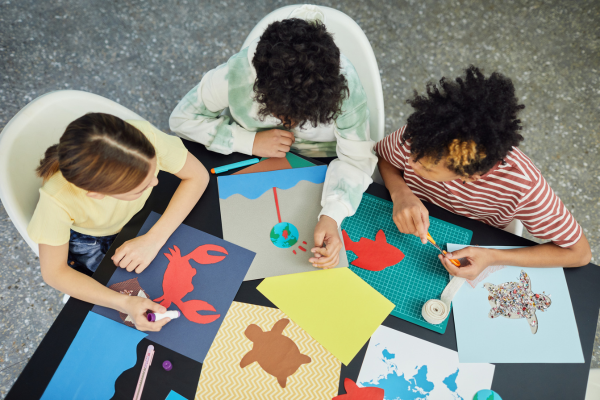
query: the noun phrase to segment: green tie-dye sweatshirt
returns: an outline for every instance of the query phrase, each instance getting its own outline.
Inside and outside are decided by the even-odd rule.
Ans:
[[[171,130],[183,138],[204,144],[210,150],[224,154],[239,152],[251,155],[255,132],[276,128],[282,128],[280,119],[268,117],[261,120],[258,116],[259,104],[254,101],[253,87],[257,74],[251,63],[258,39],[248,47],[230,58],[228,62],[208,72],[202,79],[180,102],[172,113],[169,121]],[[321,215],[326,215],[334,219],[340,226],[344,218],[354,214],[361,200],[363,193],[372,181],[371,177],[377,161],[373,151],[374,142],[370,140],[369,125],[369,115],[366,96],[355,69],[348,59],[341,56],[341,70],[347,80],[350,94],[342,103],[342,113],[333,124],[326,126],[295,128],[290,131],[297,137],[291,149],[308,157],[339,157],[329,165],[323,190]],[[231,116],[221,114],[227,107]]]

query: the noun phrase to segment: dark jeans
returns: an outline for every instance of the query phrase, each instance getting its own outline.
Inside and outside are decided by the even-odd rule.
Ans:
[[[71,230],[69,243],[68,262],[69,266],[76,268],[83,268],[95,272],[100,263],[113,242],[117,235],[98,237],[82,234]]]

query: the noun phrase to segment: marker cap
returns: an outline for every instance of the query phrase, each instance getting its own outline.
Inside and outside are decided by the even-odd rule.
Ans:
[[[170,371],[172,368],[172,364],[169,360],[165,360],[167,361],[164,361],[162,365],[163,367],[166,371]]]
[[[147,316],[147,320],[150,322],[154,322],[156,321],[156,317],[154,313],[148,313]]]

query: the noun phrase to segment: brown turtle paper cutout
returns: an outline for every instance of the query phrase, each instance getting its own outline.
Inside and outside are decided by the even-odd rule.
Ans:
[[[138,296],[144,298],[148,298],[148,295],[140,285],[137,278],[134,278],[121,282],[116,283],[108,287],[118,293],[125,294],[131,296]],[[119,312],[120,317],[125,325],[135,328],[134,320],[127,314]]]
[[[288,319],[281,319],[276,322],[271,330],[265,332],[258,326],[254,324],[249,325],[245,331],[245,336],[253,342],[253,348],[242,359],[239,367],[243,368],[256,361],[265,372],[275,377],[282,388],[286,387],[287,378],[295,373],[301,365],[310,363],[312,361],[310,357],[300,353],[298,347],[293,340],[287,337],[282,334],[289,321]]]

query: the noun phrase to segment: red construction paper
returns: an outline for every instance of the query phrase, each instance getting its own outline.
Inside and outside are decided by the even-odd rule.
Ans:
[[[264,371],[275,377],[282,388],[286,388],[287,378],[292,375],[299,369],[301,365],[310,363],[312,360],[309,356],[302,354],[293,340],[283,334],[284,329],[289,324],[289,319],[281,319],[274,324],[270,331],[265,332],[258,326],[254,324],[249,325],[245,331],[245,336],[253,342],[253,348],[244,356],[240,362],[240,367],[244,368],[248,365],[256,361]]]
[[[190,265],[189,260],[191,259],[200,264],[212,264],[223,260],[228,253],[226,249],[218,245],[206,244],[198,247],[186,256],[182,256],[179,248],[175,246],[170,250],[170,254],[164,253],[169,261],[163,280],[163,295],[153,301],[158,302],[159,300],[164,307],[169,308],[171,303],[175,303],[185,317],[190,321],[201,324],[207,324],[213,322],[220,317],[220,314],[205,315],[201,315],[196,312],[201,311],[216,311],[212,305],[202,300],[191,300],[184,302],[182,300],[186,295],[194,290],[192,279],[196,274],[197,270]],[[226,255],[209,255],[208,251],[218,252]]]
[[[373,387],[369,387],[359,388],[353,380],[346,378],[344,382],[344,386],[347,394],[338,395],[331,400],[384,400],[384,389],[380,388]]]
[[[388,267],[399,263],[404,257],[404,253],[395,247],[387,243],[384,231],[380,229],[376,235],[375,241],[363,237],[357,242],[353,242],[345,230],[342,233],[346,250],[353,251],[358,258],[350,264],[363,269],[374,271],[380,271]]]

